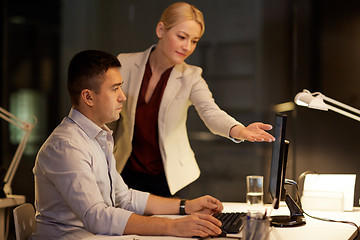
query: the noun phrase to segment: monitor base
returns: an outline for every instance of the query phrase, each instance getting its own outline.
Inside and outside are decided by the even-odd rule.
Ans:
[[[292,227],[304,225],[306,224],[305,217],[303,216],[271,216],[270,219],[270,225],[276,227]]]

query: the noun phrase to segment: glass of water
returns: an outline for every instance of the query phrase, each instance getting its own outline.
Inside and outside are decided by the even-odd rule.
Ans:
[[[248,205],[254,210],[257,208],[262,208],[263,204],[263,176],[256,176],[252,175],[246,177],[247,189],[246,200]]]

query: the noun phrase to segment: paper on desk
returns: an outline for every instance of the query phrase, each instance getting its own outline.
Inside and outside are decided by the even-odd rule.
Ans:
[[[344,199],[344,211],[352,211],[354,203],[354,194],[356,174],[307,174],[304,182],[304,186],[303,193],[310,192],[334,192],[343,193]]]

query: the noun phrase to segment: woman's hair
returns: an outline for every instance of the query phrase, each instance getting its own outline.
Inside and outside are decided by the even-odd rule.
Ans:
[[[163,22],[165,29],[165,30],[169,30],[177,24],[181,22],[189,20],[193,20],[199,23],[201,27],[201,32],[200,36],[202,36],[205,30],[205,27],[203,15],[201,11],[194,6],[185,2],[177,2],[173,4],[166,8],[162,14],[159,22]]]
[[[117,68],[121,67],[119,60],[113,55],[103,51],[95,50],[86,50],[78,53],[73,57],[69,65],[68,72],[68,78],[67,85],[73,106],[78,106],[81,92],[84,89],[88,89],[93,91],[97,94],[99,92],[104,79],[105,74],[109,68]]]

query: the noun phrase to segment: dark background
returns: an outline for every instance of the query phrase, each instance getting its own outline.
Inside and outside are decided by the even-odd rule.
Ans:
[[[275,106],[281,103],[292,102],[296,94],[305,88],[313,92],[321,92],[327,96],[360,109],[360,1],[308,0],[200,0],[187,2],[195,4],[205,15],[205,33],[193,55],[187,62],[203,67],[203,76],[207,81],[218,105],[246,125],[257,120],[273,124],[275,117]],[[66,88],[67,66],[72,56],[83,49],[100,49],[113,53],[141,51],[156,43],[155,27],[162,11],[173,1],[157,0],[141,0],[137,1],[123,0],[56,0],[48,1],[2,0],[1,5],[1,81],[0,106],[18,115],[36,115],[38,123],[32,134],[12,185],[13,193],[26,196],[27,202],[34,203],[34,188],[32,171],[37,151],[45,139],[67,114],[70,108],[70,103]],[[337,113],[313,110],[296,106],[293,110],[287,111],[289,118],[287,134],[290,144],[287,178],[297,179],[302,172],[311,170],[320,173],[360,173],[360,144],[357,138],[360,134],[360,123]],[[245,201],[245,176],[252,174],[264,175],[267,190],[272,143],[249,143],[235,144],[230,141],[210,134],[192,107],[189,112],[188,125],[190,140],[202,172],[201,176],[190,188],[190,198],[209,193],[223,201]],[[14,135],[9,129],[8,122],[0,121],[0,166],[4,175],[17,147],[16,140],[11,140]],[[359,179],[356,180],[354,205],[359,206]],[[13,237],[11,224],[9,240]],[[266,193],[265,202],[271,202]],[[24,116],[24,120],[31,121],[29,117]]]

